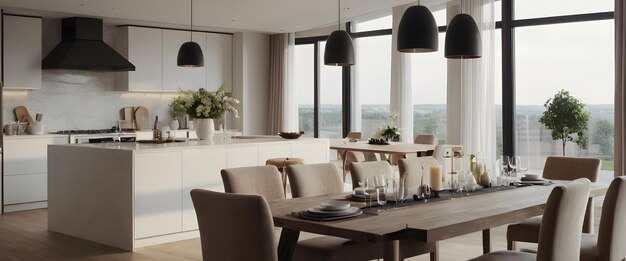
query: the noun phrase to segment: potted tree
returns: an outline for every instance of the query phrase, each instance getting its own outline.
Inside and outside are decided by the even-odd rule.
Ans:
[[[585,105],[578,99],[570,95],[568,91],[561,90],[552,98],[548,99],[544,105],[546,110],[539,120],[546,128],[551,130],[551,136],[553,140],[562,140],[563,157],[565,154],[565,149],[567,141],[573,141],[582,149],[586,149],[588,140],[587,133],[588,124],[590,117],[589,112],[585,110]]]

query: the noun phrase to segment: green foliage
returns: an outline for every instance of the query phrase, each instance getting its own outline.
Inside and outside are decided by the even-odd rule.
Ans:
[[[568,141],[574,141],[581,149],[586,149],[588,141],[586,133],[588,126],[590,115],[585,109],[585,105],[578,99],[570,95],[568,91],[561,90],[552,98],[548,99],[544,105],[546,109],[542,116],[539,120],[546,128],[551,130],[551,136],[553,140],[562,140],[563,152],[565,156],[565,146]]]
[[[198,91],[185,91],[179,90],[180,95],[173,100],[170,104],[170,109],[171,113],[177,116],[187,113],[193,118],[219,118],[224,112],[233,112],[238,119],[238,112],[234,106],[240,102],[236,99],[225,95],[225,91],[226,85],[222,84],[216,93],[211,93],[201,87]]]
[[[614,126],[610,121],[605,119],[600,119],[595,125],[594,131],[592,137],[592,143],[600,145],[600,152],[606,155],[612,155],[614,152]]]

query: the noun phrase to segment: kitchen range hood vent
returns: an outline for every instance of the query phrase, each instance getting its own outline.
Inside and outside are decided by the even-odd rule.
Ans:
[[[42,60],[42,69],[67,69],[90,70],[113,71],[135,71],[135,66],[108,45],[102,40],[103,24],[102,19],[87,18],[81,17],[62,18],[62,41]]]

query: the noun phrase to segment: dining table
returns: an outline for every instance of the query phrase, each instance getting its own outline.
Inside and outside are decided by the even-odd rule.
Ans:
[[[399,240],[405,238],[413,238],[437,244],[439,241],[475,232],[483,231],[483,252],[487,253],[491,251],[490,229],[519,221],[542,214],[549,195],[554,186],[572,181],[553,181],[552,185],[502,188],[488,193],[469,192],[469,195],[462,193],[454,197],[438,200],[426,200],[418,199],[411,203],[403,206],[390,208],[376,214],[367,211],[356,217],[333,221],[318,221],[299,218],[295,213],[320,204],[323,200],[347,200],[348,193],[280,200],[269,203],[275,226],[282,228],[278,248],[279,261],[290,260],[295,250],[300,232],[306,232],[349,239],[358,242],[382,242],[385,261],[400,260],[400,247]],[[608,183],[592,182],[589,198],[605,195],[609,185]]]

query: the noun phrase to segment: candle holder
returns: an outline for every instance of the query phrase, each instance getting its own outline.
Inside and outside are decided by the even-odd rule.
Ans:
[[[456,149],[456,151],[453,147],[452,149],[446,151],[444,154],[443,158],[450,159],[451,165],[450,173],[449,189],[453,197],[455,192],[459,189],[459,185],[458,181],[459,181],[457,173],[454,167],[454,159],[457,158],[463,158],[463,151],[459,149]]]

